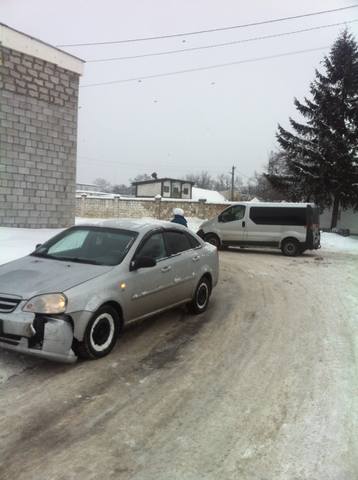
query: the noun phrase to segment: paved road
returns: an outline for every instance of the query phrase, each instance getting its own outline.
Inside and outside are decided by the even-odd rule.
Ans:
[[[292,259],[273,253],[241,250],[221,253],[221,279],[208,311],[200,317],[190,317],[180,309],[129,327],[114,352],[107,358],[94,362],[82,362],[72,366],[58,365],[0,352],[3,380],[0,390],[0,479],[5,480],[99,480],[219,480],[356,480],[358,476],[358,392],[357,387],[358,257],[328,253],[314,254]]]

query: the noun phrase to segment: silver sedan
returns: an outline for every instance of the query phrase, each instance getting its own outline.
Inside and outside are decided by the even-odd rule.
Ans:
[[[126,322],[143,318],[182,304],[187,304],[191,313],[200,314],[206,310],[212,290],[218,280],[218,258],[217,249],[183,227],[169,222],[133,220],[120,220],[72,227],[62,232],[42,245],[38,245],[35,251],[28,256],[0,266],[0,347],[49,359],[71,363],[79,357],[93,359],[105,356],[112,350]]]

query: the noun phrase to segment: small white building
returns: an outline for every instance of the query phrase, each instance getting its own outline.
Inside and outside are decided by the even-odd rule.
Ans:
[[[132,184],[135,188],[135,196],[145,198],[153,198],[157,195],[161,195],[162,198],[192,199],[192,190],[194,182],[169,178],[160,178],[156,179],[134,182]]]

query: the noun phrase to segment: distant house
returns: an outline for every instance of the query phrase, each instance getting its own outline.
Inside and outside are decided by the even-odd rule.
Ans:
[[[140,181],[131,183],[135,189],[135,196],[138,197],[150,198],[159,195],[164,198],[192,199],[192,191],[194,182],[169,178],[155,178],[150,180]]]

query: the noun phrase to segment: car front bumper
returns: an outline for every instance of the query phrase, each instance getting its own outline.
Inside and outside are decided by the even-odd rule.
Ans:
[[[65,317],[56,317],[20,312],[7,314],[0,313],[0,348],[15,351],[19,353],[25,354],[60,362],[69,363],[73,363],[78,359],[72,350],[73,336],[73,328],[71,322]]]

